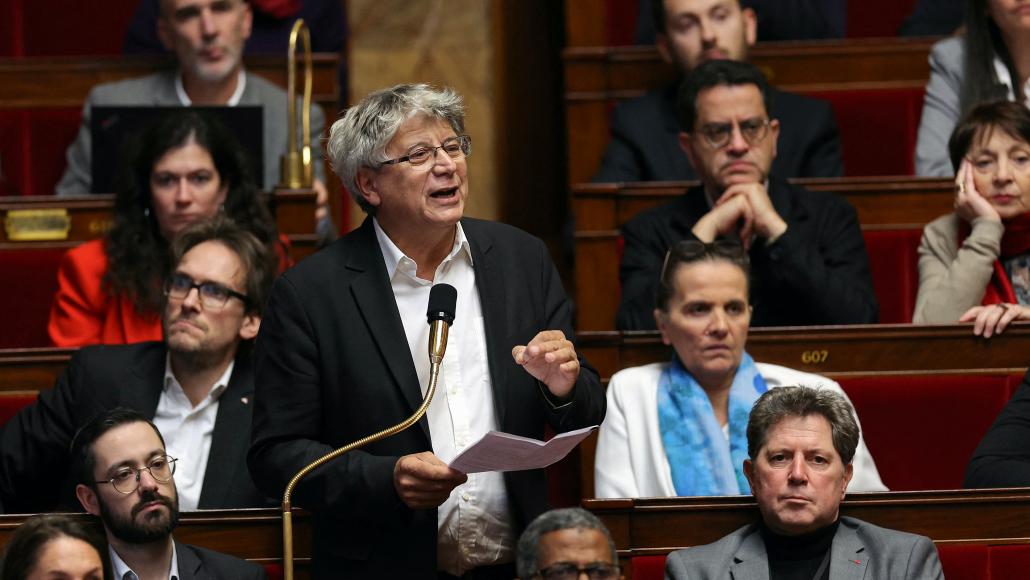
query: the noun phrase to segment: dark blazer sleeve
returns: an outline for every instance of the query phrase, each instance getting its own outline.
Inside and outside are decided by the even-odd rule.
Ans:
[[[1028,373],[1011,399],[1003,409],[974,452],[966,471],[964,487],[972,488],[1021,487],[1030,485],[1030,412],[1030,373]]]
[[[625,224],[622,229],[624,245],[619,271],[621,290],[621,296],[615,327],[620,330],[656,330],[656,325],[653,314],[659,276],[666,252],[670,246],[679,240],[664,235],[664,229],[653,214],[649,212]],[[689,230],[684,230],[682,239],[697,239]]]
[[[181,580],[220,580],[225,579],[264,580],[268,577],[264,568],[258,564],[207,549],[176,542],[177,561]]]
[[[805,318],[817,320],[824,324],[872,324],[878,320],[878,307],[869,271],[868,259],[855,210],[845,201],[831,194],[803,191],[794,196],[798,203],[809,204],[809,219],[817,221],[809,227],[810,235],[804,235],[800,226],[788,219],[790,225],[785,233],[771,245],[764,245],[751,253],[754,272],[782,294],[787,291],[795,296],[795,303],[806,305]],[[770,187],[791,187],[782,182],[773,182]],[[819,200],[819,207],[810,202]]]
[[[780,121],[780,132],[776,157],[773,162],[771,174],[783,178],[810,177],[840,177],[844,171],[838,125],[831,104],[823,100],[772,89],[772,116]]]
[[[0,434],[0,498],[7,513],[31,513],[51,510],[60,505],[70,459],[69,446],[77,428],[79,415],[85,416],[101,410],[92,397],[82,397],[83,384],[87,373],[87,359],[81,351],[75,355],[52,389],[41,391],[37,402],[23,409],[8,422]]]
[[[613,110],[610,122],[611,138],[605,150],[599,169],[591,180],[595,182],[629,182],[645,180],[643,153],[635,144],[635,140],[632,136],[632,129],[634,125],[631,112],[624,103]]]
[[[844,170],[838,125],[832,108],[829,103],[815,99],[811,99],[812,103],[810,110],[810,127],[812,134],[806,145],[806,150],[801,157],[804,165],[799,176],[810,177],[838,177],[844,175]]]
[[[324,389],[336,388],[345,389],[346,385],[325,385],[321,372],[319,357],[330,356],[319,349],[308,310],[291,278],[281,276],[275,282],[266,307],[255,349],[256,388],[251,449],[248,455],[248,465],[256,483],[263,492],[274,497],[281,497],[290,478],[304,466],[334,449],[322,441]],[[357,514],[367,520],[398,518],[402,512],[402,504],[393,485],[393,469],[400,455],[374,455],[361,449],[345,454],[314,472],[295,490],[294,501],[307,509],[333,513],[342,517]],[[351,340],[363,339],[356,334]]]

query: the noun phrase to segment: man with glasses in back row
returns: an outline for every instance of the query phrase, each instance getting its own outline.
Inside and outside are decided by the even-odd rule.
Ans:
[[[188,456],[169,456],[158,428],[137,411],[122,407],[117,407],[95,418],[80,429],[71,444],[71,461],[77,484],[76,495],[85,510],[102,520],[115,579],[121,580],[257,579],[266,578],[266,573],[260,566],[223,554],[173,541],[172,533],[179,520],[179,501],[173,476],[177,463]]]
[[[718,60],[702,63],[686,78],[678,97],[681,130],[679,143],[703,183],[673,201],[640,214],[623,226],[624,251],[620,267],[622,295],[616,325],[621,330],[655,330],[655,321],[652,313],[662,262],[667,250],[681,240],[738,239],[748,250],[752,271],[753,326],[844,324],[876,323],[878,310],[862,235],[854,208],[835,194],[811,191],[788,183],[768,173],[777,153],[780,121],[769,117],[771,91],[763,75],[754,65],[737,61]]]
[[[85,347],[75,354],[52,390],[41,392],[37,402],[16,414],[0,432],[0,512],[29,513],[75,507],[74,482],[67,479],[68,447],[76,430],[97,415],[117,406],[130,407],[155,423],[168,444],[169,454],[180,458],[178,466],[178,496],[183,510],[258,507],[274,504],[254,486],[245,463],[254,392],[249,343],[257,335],[265,299],[274,276],[275,257],[252,235],[222,216],[184,229],[173,245],[173,273],[165,284],[164,341],[126,345]]]

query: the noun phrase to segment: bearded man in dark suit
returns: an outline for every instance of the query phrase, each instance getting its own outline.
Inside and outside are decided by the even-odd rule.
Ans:
[[[751,64],[727,60],[712,60],[701,65],[685,80],[679,99],[682,122],[680,145],[703,182],[670,202],[635,216],[621,228],[625,243],[620,269],[622,294],[616,325],[621,330],[655,329],[654,298],[667,250],[681,240],[693,239],[708,243],[720,239],[735,239],[747,248],[751,263],[751,301],[754,306],[752,326],[847,324],[876,323],[878,309],[856,212],[847,201],[831,193],[812,191],[790,184],[769,171],[777,155],[782,122],[769,116],[770,90],[761,72]]]
[[[256,350],[256,408],[250,466],[255,479],[266,493],[281,493],[292,475],[326,452],[400,422],[420,406],[428,381],[426,306],[432,285],[446,282],[457,289],[456,314],[435,398],[418,426],[341,457],[313,472],[295,488],[295,501],[314,516],[312,575],[317,578],[513,578],[516,538],[529,521],[547,509],[543,470],[462,474],[447,463],[491,429],[541,439],[547,424],[557,433],[600,423],[606,406],[597,373],[578,356],[572,344],[571,307],[543,242],[504,224],[462,217],[469,190],[467,161],[472,142],[464,132],[463,102],[454,91],[421,85],[400,85],[370,94],[333,125],[327,148],[334,169],[369,217],[359,228],[282,275],[273,287]]]
[[[276,258],[255,237],[221,216],[211,221],[201,221],[182,232],[173,245],[173,272],[165,286],[167,299],[164,315],[165,341],[112,346],[88,346],[76,353],[52,390],[41,392],[37,402],[21,411],[0,430],[0,507],[9,514],[77,508],[73,481],[68,475],[69,445],[77,430],[96,416],[116,407],[130,407],[158,426],[172,456],[180,457],[177,474],[179,503],[183,510],[261,507],[274,503],[256,489],[245,464],[254,393],[250,343],[260,327],[262,308],[275,272]]]

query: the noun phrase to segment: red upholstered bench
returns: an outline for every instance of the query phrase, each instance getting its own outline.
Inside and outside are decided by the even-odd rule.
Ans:
[[[62,248],[20,249],[0,252],[0,272],[4,272],[8,283],[0,284],[0,304],[7,305],[3,323],[0,327],[0,348],[22,348],[50,346],[46,328],[51,304],[57,288],[56,274],[60,260],[66,250]]]
[[[77,134],[81,118],[81,108],[41,108],[21,110],[0,111],[0,167],[2,178],[0,182],[0,195],[52,195],[66,165],[66,149]]]
[[[916,135],[921,115],[924,87],[914,87],[810,91],[805,94],[831,102],[839,127],[846,176],[899,175],[913,175]]]
[[[874,289],[879,305],[879,323],[909,323],[912,319],[919,282],[918,275],[918,247],[922,233],[921,229],[872,229],[862,231],[868,256]]]
[[[893,491],[961,488],[967,463],[973,451],[1019,383],[1021,376],[999,375],[918,375],[906,376],[843,378],[839,381],[853,403],[862,423],[864,438],[885,484]]]

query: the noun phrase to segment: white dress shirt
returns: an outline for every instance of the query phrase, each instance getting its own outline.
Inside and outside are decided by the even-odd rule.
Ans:
[[[437,269],[433,281],[418,279],[416,263],[408,257],[390,240],[377,221],[373,220],[375,232],[380,246],[423,394],[428,390],[429,370],[427,308],[430,290],[433,284],[448,283],[457,289],[455,320],[449,331],[449,338],[436,393],[427,413],[434,455],[447,464],[462,451],[497,426],[481,305],[475,282],[471,250],[460,223],[456,227],[453,248]],[[459,576],[471,568],[513,561],[515,537],[509,515],[507,493],[501,472],[469,474],[467,483],[456,487],[438,510],[438,566],[442,571]]]
[[[164,384],[153,421],[164,439],[167,454],[176,459],[174,479],[176,484],[180,511],[197,510],[205,475],[218,410],[219,398],[227,387],[234,367],[234,360],[230,363],[225,371],[214,384],[206,397],[194,407],[172,372],[170,359],[166,359]]]
[[[1000,58],[995,56],[993,60],[994,69],[997,79],[1007,87],[1007,99],[1010,101],[1015,101],[1014,85],[1015,85],[1008,69]],[[1025,102],[1030,103],[1030,79],[1022,86],[1022,91],[1026,100]]]
[[[109,544],[108,548],[109,552],[109,557],[112,567],[114,578],[118,580],[139,580],[139,576],[124,562],[113,548]],[[173,547],[169,572],[168,580],[179,580],[179,573],[177,565],[177,557],[175,543],[173,542],[172,547]]]
[[[235,91],[224,105],[232,107],[237,106],[240,101],[246,86],[246,75],[242,68],[241,68],[238,74],[238,79]],[[182,75],[180,74],[175,76],[175,87],[176,93],[181,104],[185,107],[192,106],[192,101],[186,92],[182,80]]]

